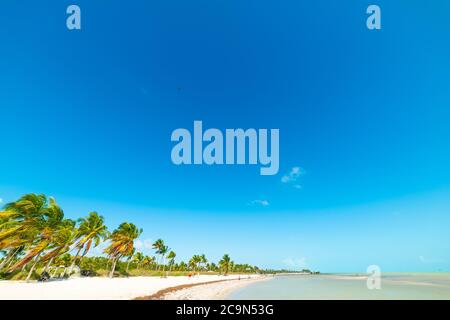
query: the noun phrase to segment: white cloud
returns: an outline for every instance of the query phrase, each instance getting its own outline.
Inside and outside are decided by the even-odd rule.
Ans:
[[[0,204],[3,203],[3,199],[1,197],[0,200]]]
[[[290,172],[282,176],[281,181],[282,183],[291,184],[292,184],[294,188],[299,189],[301,188],[301,185],[295,182],[305,173],[304,169],[301,168],[297,166],[291,169]]]
[[[255,206],[253,205],[257,205],[265,207],[269,206],[270,204],[268,200],[254,200],[249,203],[249,204]]]
[[[149,249],[149,250],[152,249],[153,241],[152,239],[145,239],[144,242],[144,248]]]
[[[291,268],[307,268],[306,258],[305,257],[297,258],[293,258],[289,257],[291,258],[287,258],[282,261],[284,264]]]
[[[140,240],[138,239],[134,241],[134,247],[137,249],[142,249],[143,247],[143,242]]]
[[[134,244],[137,250],[142,250],[140,251],[146,250],[150,250],[152,249],[152,245],[153,243],[152,239],[146,239],[142,240],[139,239],[135,240]]]
[[[438,263],[443,263],[446,261],[442,259],[434,259],[423,256],[419,256],[419,260],[423,263],[431,263],[429,264]]]

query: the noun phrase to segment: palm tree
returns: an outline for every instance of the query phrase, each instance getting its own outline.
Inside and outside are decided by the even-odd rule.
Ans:
[[[188,262],[189,269],[195,272],[196,272],[196,266],[197,262],[196,259],[196,255],[194,255]]]
[[[50,247],[50,252],[46,253],[41,259],[42,263],[48,261],[42,273],[46,272],[48,268],[52,263],[55,258],[64,254],[69,251],[76,238],[76,231],[75,227],[76,223],[72,220],[66,219],[61,224],[55,232]]]
[[[175,260],[176,254],[174,251],[170,251],[167,257],[169,261],[169,264],[170,268],[169,272],[172,272],[172,268],[174,264]]]
[[[180,271],[184,271],[186,270],[188,266],[187,265],[184,261],[181,261],[178,266],[178,270]]]
[[[143,267],[150,266],[155,263],[155,257],[153,257],[145,256],[142,262],[142,265]]]
[[[203,261],[201,256],[199,255],[193,255],[189,262],[189,265],[193,271],[198,273],[199,276],[200,274],[200,265],[202,262]]]
[[[109,276],[111,278],[113,277],[117,262],[123,257],[127,257],[133,254],[134,248],[134,241],[142,234],[143,230],[138,228],[132,223],[125,222],[121,224],[118,228],[114,230],[110,237],[110,244],[104,251],[112,261],[112,267]]]
[[[142,252],[138,252],[134,254],[133,258],[133,262],[137,264],[137,268],[139,268],[144,260],[145,257],[143,253]]]
[[[235,269],[235,265],[234,261],[231,261],[229,267],[229,272],[233,272]]]
[[[162,273],[163,271],[163,276],[166,276],[164,275],[165,269],[165,257],[166,255],[169,251],[170,250],[168,246],[164,246],[160,249],[160,253],[162,257],[163,268]]]
[[[200,254],[200,263],[203,267],[204,266],[206,265],[208,261],[205,255],[206,254],[202,254],[201,256]]]
[[[102,240],[105,240],[108,236],[108,231],[106,226],[104,223],[104,218],[96,212],[90,212],[88,217],[82,218],[78,220],[79,226],[77,234],[78,243],[76,244],[77,252],[75,256],[69,271],[69,274],[71,274],[80,254],[81,250],[84,249],[84,250],[80,258],[80,263],[83,258],[89,251],[94,244],[94,248],[98,246]]]
[[[230,256],[227,254],[225,254],[219,262],[219,265],[220,267],[223,271],[225,276],[229,274],[228,273],[230,269],[231,263],[232,263],[231,260]]]
[[[20,268],[24,269],[30,262],[34,262],[27,276],[26,281],[30,279],[41,256],[46,250],[52,246],[53,242],[58,236],[62,226],[71,225],[70,221],[64,219],[64,212],[52,197],[48,199],[43,195],[28,194],[24,196],[17,201],[6,205],[5,208],[9,214],[9,219],[16,219],[16,226],[11,228],[15,230],[16,234],[10,236],[9,239],[13,238],[13,242],[25,239],[28,241],[27,250],[24,257],[8,268],[10,272]],[[6,231],[3,235],[4,240],[8,239],[5,235]]]
[[[36,242],[40,232],[39,228],[42,226],[46,216],[49,213],[48,202],[46,195],[26,194],[14,202],[9,203],[4,206],[4,211],[0,213],[0,250],[4,250],[7,252],[6,257],[1,266],[2,268],[7,265],[15,258],[20,251],[26,250]]]
[[[160,261],[162,265],[162,258],[163,260],[161,249],[162,251],[165,246],[164,241],[161,239],[159,239],[155,241],[152,246],[153,249],[156,250],[156,254],[161,256]],[[159,270],[160,265],[158,265],[157,269]]]

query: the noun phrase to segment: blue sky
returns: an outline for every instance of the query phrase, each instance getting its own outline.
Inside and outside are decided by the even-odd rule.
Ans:
[[[382,31],[370,31],[365,27],[366,7],[373,2],[361,1],[188,1],[75,1],[82,9],[82,31],[68,31],[65,26],[67,1],[29,1],[29,5],[5,0],[0,15],[0,103],[1,117],[0,198],[6,203],[29,191],[55,196],[70,217],[79,217],[95,209],[105,216],[111,229],[126,219],[144,228],[143,241],[163,237],[182,259],[201,252],[215,260],[227,251],[235,260],[270,267],[307,267],[323,271],[364,271],[369,264],[378,264],[385,271],[450,271],[450,124],[450,59],[448,1],[373,1],[382,8]],[[275,176],[259,176],[259,166],[174,166],[170,159],[172,131],[177,128],[192,128],[194,120],[202,120],[205,128],[280,128],[280,173]]]

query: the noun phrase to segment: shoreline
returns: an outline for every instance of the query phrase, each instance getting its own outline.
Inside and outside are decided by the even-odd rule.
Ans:
[[[174,287],[166,288],[150,296],[140,297],[134,300],[223,300],[235,290],[259,281],[264,281],[270,279],[270,277],[260,275],[257,277],[242,277],[239,279],[226,279],[214,281],[192,284],[182,285]]]
[[[221,283],[227,283],[226,287],[237,287],[233,282],[244,283],[248,280],[266,278],[261,275],[251,275],[232,275],[224,276],[220,275],[180,276],[170,276],[166,278],[152,277],[106,278],[99,277],[89,278],[76,278],[65,280],[52,281],[44,283],[40,282],[8,281],[0,281],[0,300],[131,300],[135,299],[144,300],[149,300],[148,297],[165,297],[170,293],[183,292],[188,289],[197,288],[195,291],[208,290],[212,286],[217,285],[221,288]]]

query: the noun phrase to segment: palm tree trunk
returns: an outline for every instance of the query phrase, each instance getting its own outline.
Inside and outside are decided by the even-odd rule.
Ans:
[[[162,261],[162,277],[166,277],[165,272],[165,261],[163,256]]]
[[[56,266],[55,270],[51,276],[53,278],[55,278],[56,274],[58,270],[58,269]]]
[[[159,271],[161,266],[162,257],[160,257],[159,260],[159,262],[157,262],[157,271]]]
[[[2,266],[2,267],[7,268],[8,268],[14,263],[14,259],[19,251],[24,247],[18,247],[18,248],[14,250],[14,252],[8,262],[7,261],[7,264],[5,260],[5,265]],[[1,266],[0,268],[1,269]]]
[[[12,259],[11,258],[9,262],[5,267],[5,268],[9,268],[14,262],[14,260],[15,254]]]
[[[43,272],[41,273],[45,273],[46,271],[51,265],[54,259],[54,257],[52,257],[44,268]]]
[[[30,282],[29,281],[36,266],[39,261],[39,259],[40,253],[35,259],[35,263],[33,264],[31,269],[30,270],[26,279],[26,282]]]
[[[0,270],[4,268],[8,263],[11,259],[12,260],[15,254],[19,249],[18,249],[15,250],[11,249],[5,258],[0,265]]]
[[[81,264],[85,256],[87,255],[88,251],[85,251],[79,258],[79,262],[78,264],[80,267],[81,269]]]
[[[75,265],[77,259],[79,255],[82,248],[83,247],[80,247],[77,252],[75,257],[74,258],[74,259],[69,270],[69,275],[71,274]]]
[[[126,271],[126,273],[128,273],[130,264],[131,263],[131,259],[130,259],[127,264]]]
[[[109,278],[113,278],[114,273],[116,265],[117,262],[119,258],[118,257],[114,259],[113,262],[111,271],[109,275]]]

